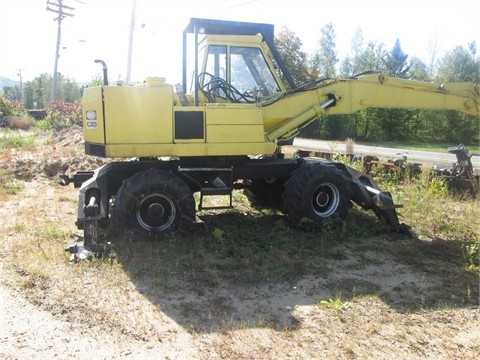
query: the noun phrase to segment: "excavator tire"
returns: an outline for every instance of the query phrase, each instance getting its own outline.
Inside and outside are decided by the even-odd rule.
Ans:
[[[246,187],[243,191],[243,193],[247,198],[252,206],[264,208],[279,209],[282,207],[282,196],[284,189],[285,178],[268,178],[266,179],[247,179],[243,181]]]
[[[284,211],[292,222],[297,226],[305,230],[311,231],[322,227],[328,224],[333,224],[346,218],[350,207],[351,190],[347,179],[342,172],[332,165],[321,163],[315,163],[313,164],[306,164],[296,170],[285,184],[285,190],[282,197]]]
[[[116,195],[114,205],[114,220],[118,226],[131,234],[133,239],[146,238],[155,240],[164,237],[166,234],[180,230],[191,231],[195,217],[195,204],[192,192],[188,186],[177,176],[173,173],[152,168],[135,174],[123,182]]]

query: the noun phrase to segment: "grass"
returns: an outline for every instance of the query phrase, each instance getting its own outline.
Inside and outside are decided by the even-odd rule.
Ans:
[[[0,138],[0,150],[13,149],[11,148],[18,149],[32,149],[34,146],[36,135],[29,135],[25,136],[19,135],[2,135]]]
[[[420,320],[411,318],[418,315],[426,322],[435,321],[439,312],[469,309],[477,305],[479,298],[478,277],[480,273],[478,258],[480,238],[477,227],[480,210],[478,199],[459,200],[442,191],[442,184],[436,184],[436,191],[432,190],[426,178],[411,182],[386,181],[380,186],[392,192],[396,202],[404,203],[404,208],[398,209],[401,221],[411,226],[415,239],[392,240],[388,235],[376,232],[381,227],[374,214],[353,207],[347,220],[339,226],[309,233],[293,228],[280,211],[252,208],[239,190],[233,194],[235,209],[202,211],[198,213],[206,225],[192,233],[177,233],[157,242],[130,242],[112,226],[104,230],[104,238],[115,245],[109,257],[71,264],[64,248],[77,240],[78,231],[75,226],[78,189],[28,184],[29,191],[23,191],[25,184],[5,173],[0,173],[0,192],[16,184],[10,196],[0,198],[7,214],[0,226],[2,245],[0,256],[9,277],[3,281],[21,290],[29,300],[58,316],[67,316],[70,321],[122,332],[138,339],[159,339],[168,331],[178,331],[178,326],[196,338],[214,334],[232,339],[255,329],[272,329],[275,336],[304,344],[302,336],[309,329],[326,329],[315,341],[320,342],[348,331],[352,340],[344,340],[349,353],[358,354],[357,340],[364,334],[381,337],[390,334],[391,344],[397,342],[406,347],[409,342],[423,341],[423,333],[431,330],[416,327]],[[411,332],[390,328],[395,324],[409,321]],[[45,189],[53,190],[53,198],[45,198]],[[172,328],[165,318],[178,325]],[[225,199],[219,199],[219,205],[225,205]],[[247,337],[245,343],[256,342]]]
[[[305,268],[320,253],[325,253],[333,242],[328,236],[323,237],[318,234],[303,234],[299,237],[297,231],[289,228],[279,214],[272,212],[258,212],[251,209],[247,212],[235,210],[210,212],[205,212],[203,218],[208,223],[207,228],[196,234],[182,236],[181,242],[175,237],[167,239],[158,248],[158,244],[131,244],[120,241],[117,245],[118,259],[124,266],[128,266],[134,275],[143,277],[147,275],[182,273],[185,278],[210,286],[220,281],[241,286],[260,284],[270,281],[290,281],[300,276],[305,272]],[[150,259],[135,266],[137,256]],[[131,251],[139,251],[135,256]]]
[[[35,146],[36,135],[32,135],[24,136],[16,134],[10,135],[0,135],[0,162],[11,156],[12,149],[21,150],[32,150]],[[23,189],[23,184],[16,180],[15,176],[6,168],[0,165],[0,196],[4,197],[8,195],[14,195]]]
[[[351,267],[357,270],[380,265],[384,256],[393,254],[399,262],[417,266],[424,271],[432,264],[424,261],[427,252],[447,259],[452,254],[461,256],[454,261],[458,273],[478,273],[478,265],[475,261],[479,242],[474,223],[467,221],[478,214],[478,210],[471,202],[456,203],[468,212],[465,219],[447,208],[438,206],[436,198],[422,200],[409,198],[403,213],[403,221],[414,225],[414,230],[423,241],[403,242],[401,247],[397,248],[397,244],[377,239],[378,221],[372,216],[354,208],[350,217],[342,226],[313,233],[306,233],[290,227],[281,213],[270,210],[258,210],[248,207],[245,199],[239,209],[219,211],[206,211],[200,215],[207,224],[205,228],[194,233],[171,236],[160,242],[145,242],[131,243],[110,228],[106,238],[115,244],[114,261],[123,272],[135,282],[145,283],[148,288],[167,293],[174,291],[179,276],[196,289],[214,288],[220,284],[239,287],[262,286],[271,283],[294,283],[306,275],[328,277],[329,272],[324,263],[345,262],[361,253],[361,259]],[[23,264],[25,269],[54,267],[56,262],[64,263],[66,258],[59,248],[70,238],[70,231],[49,221],[39,225],[32,235],[33,239],[16,244],[12,263]],[[443,244],[427,247],[432,238]],[[95,259],[91,264],[82,264],[82,268],[97,267]],[[14,227],[21,230],[26,226],[16,222]],[[444,246],[439,253],[435,253],[435,246]],[[349,293],[353,289],[347,288],[337,290]],[[23,213],[23,217],[34,217],[32,213]],[[424,216],[424,209],[428,209],[428,216]],[[446,213],[454,214],[446,219]],[[49,274],[55,278],[59,275]],[[244,196],[237,194],[237,198]]]
[[[8,195],[14,195],[24,188],[23,184],[15,179],[15,177],[10,173],[6,170],[4,170],[0,169],[0,195],[2,198],[7,196]]]

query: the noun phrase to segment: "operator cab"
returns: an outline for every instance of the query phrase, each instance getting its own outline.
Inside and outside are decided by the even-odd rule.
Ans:
[[[191,18],[190,23],[184,31],[183,52],[183,88],[194,92],[194,105],[197,106],[201,103],[255,103],[267,98],[286,91],[279,76],[280,72],[292,87],[293,82],[281,58],[273,45],[274,35],[272,25],[241,22],[225,21]],[[194,48],[194,62],[187,64],[187,51],[191,51],[191,45],[192,33]]]
[[[197,77],[199,90],[204,97],[204,101],[210,103],[224,102],[239,103],[255,103],[266,97],[282,91],[282,86],[276,77],[272,65],[262,52],[261,45],[262,38],[258,36],[244,37],[241,43],[235,41],[235,36],[219,36],[211,35],[204,38],[199,47],[199,58],[204,60],[202,70]]]

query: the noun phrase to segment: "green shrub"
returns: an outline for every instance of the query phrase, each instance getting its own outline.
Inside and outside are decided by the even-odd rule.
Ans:
[[[0,98],[0,117],[12,115],[10,116],[20,116],[25,114],[26,112],[21,102],[17,100],[13,101],[8,100],[1,97]]]
[[[442,180],[435,177],[433,177],[429,180],[427,192],[429,196],[435,197],[444,198],[448,196],[448,186],[446,182]]]
[[[47,112],[47,116],[42,126],[53,128],[60,126],[82,125],[81,103],[75,102],[69,103],[62,100],[57,100],[51,104]]]

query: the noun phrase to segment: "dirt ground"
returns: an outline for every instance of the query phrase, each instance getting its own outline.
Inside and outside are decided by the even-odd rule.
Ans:
[[[439,266],[436,260],[449,261],[430,244],[420,244],[418,248],[427,249],[431,256],[422,267],[399,260],[393,246],[381,238],[371,240],[368,248],[361,252],[355,246],[344,244],[341,257],[327,259],[321,264],[308,264],[308,270],[294,281],[253,283],[251,287],[243,283],[223,282],[221,277],[211,283],[200,283],[180,274],[169,274],[172,285],[168,294],[158,294],[150,280],[129,276],[127,266],[113,270],[125,278],[120,287],[106,284],[102,289],[93,285],[100,281],[102,270],[70,264],[66,256],[59,258],[58,269],[66,274],[77,273],[82,275],[69,279],[70,286],[59,283],[66,280],[59,274],[31,291],[25,291],[17,279],[31,274],[10,261],[16,245],[23,235],[18,229],[19,216],[30,208],[39,213],[38,221],[56,221],[73,236],[82,236],[74,225],[76,214],[75,202],[77,190],[72,187],[59,187],[56,174],[100,165],[103,161],[83,156],[81,129],[75,128],[57,132],[53,139],[39,139],[42,145],[33,152],[13,149],[4,157],[0,168],[16,174],[16,178],[27,185],[15,196],[2,199],[0,211],[2,242],[0,250],[0,283],[1,299],[0,358],[9,359],[57,358],[62,359],[290,359],[477,359],[480,352],[480,311],[477,298],[463,305],[463,300],[451,301],[454,305],[435,308],[428,305],[431,293],[448,280],[441,274],[450,271],[443,263],[434,273],[425,270],[428,265]],[[318,301],[331,299],[339,289],[352,289],[340,306],[320,306]],[[81,315],[86,301],[100,314],[89,319]],[[478,278],[466,276],[474,293],[478,295]],[[378,252],[372,251],[373,246],[382,246],[393,250]],[[68,306],[57,299],[70,298]],[[117,308],[129,310],[119,314]],[[460,295],[452,291],[452,299]]]

